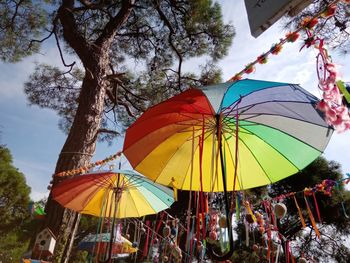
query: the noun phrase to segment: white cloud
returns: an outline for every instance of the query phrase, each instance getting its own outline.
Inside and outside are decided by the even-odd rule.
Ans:
[[[31,192],[30,196],[31,200],[36,201],[42,200],[43,199],[47,199],[47,198],[49,195],[49,191],[47,190],[46,192],[34,191]]]

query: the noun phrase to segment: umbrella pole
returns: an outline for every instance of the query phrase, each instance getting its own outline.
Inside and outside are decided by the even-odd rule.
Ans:
[[[117,205],[118,193],[116,192],[114,192],[115,204],[113,219],[112,223],[112,227],[110,239],[109,248],[108,259],[106,261],[110,263],[111,261],[112,263],[112,254],[114,239],[114,233],[115,227],[116,215]]]
[[[222,144],[221,121],[221,116],[216,114],[217,132],[218,139],[220,158],[223,182],[224,198],[226,209],[226,222],[228,230],[229,240],[229,246],[230,244],[229,250],[226,254],[222,255],[217,255],[213,250],[213,248],[209,241],[208,243],[207,241],[207,251],[210,256],[211,259],[219,261],[224,261],[230,259],[233,254],[234,250],[233,249],[234,243],[233,239],[231,222],[230,217],[230,208],[228,198],[227,189],[227,185],[225,172],[223,154],[222,148]]]

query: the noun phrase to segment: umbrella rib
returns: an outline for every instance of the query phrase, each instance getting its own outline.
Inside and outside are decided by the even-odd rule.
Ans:
[[[265,170],[262,166],[260,162],[258,160],[255,155],[251,150],[242,139],[239,138],[239,139],[245,146],[251,154],[256,161],[260,167],[261,169],[269,180],[272,185],[273,182]]]
[[[240,107],[239,105],[238,108],[238,109],[244,111],[246,111],[253,107],[257,105],[259,105],[276,102],[289,103],[293,103],[310,104],[316,104],[310,101],[291,100],[278,100],[274,99],[272,100],[266,100],[245,105]],[[231,112],[232,114],[232,109],[235,109],[235,107],[228,107],[224,110],[230,109],[230,110],[227,115],[229,115]],[[244,103],[240,102],[242,103],[241,105]]]
[[[300,142],[321,153],[324,152],[311,145],[304,141],[303,141],[297,137],[284,131],[272,126],[261,123],[255,122],[250,120],[247,122],[256,123],[254,124],[259,125],[267,127],[278,131],[282,133],[295,139]],[[320,126],[319,127],[325,128],[327,127]],[[252,134],[256,135],[256,134],[252,132]],[[329,126],[328,129],[329,131]],[[297,120],[296,118],[295,120]],[[242,126],[244,126],[243,124]]]
[[[249,120],[255,117],[260,116],[276,116],[281,117],[298,121],[310,124],[324,128],[330,129],[330,126],[326,126],[318,124],[318,123],[311,122],[306,120],[296,118],[284,115],[279,114],[263,113],[249,113],[249,115],[252,114],[254,114],[254,116],[248,118],[242,119],[240,120],[246,121],[244,120]],[[258,124],[260,123],[256,122],[254,123],[258,123]],[[243,113],[242,115],[244,115]]]
[[[232,154],[231,147],[227,146],[228,151],[231,157],[231,160],[233,160],[233,155]],[[238,180],[238,176],[237,179],[237,181],[239,181],[238,183],[240,187],[241,190],[243,187],[243,180]],[[224,140],[226,144],[228,144],[227,141],[228,140],[224,137],[226,139]],[[240,182],[240,181],[242,181],[242,185]],[[240,141],[240,138],[239,139]]]
[[[141,217],[138,207],[133,197],[132,196],[130,189],[131,190],[130,188],[128,191],[130,195],[132,198],[131,199],[133,202],[135,206],[138,216],[136,217]]]
[[[317,124],[319,123],[312,122],[308,120],[302,118],[300,119],[293,117],[288,116],[281,114],[272,114],[267,112],[257,113],[246,113],[246,111],[252,108],[257,105],[260,105],[273,102],[293,103],[304,104],[309,104],[311,107],[311,103],[307,102],[293,101],[266,101],[264,102],[258,103],[253,105],[249,105],[249,109],[246,110],[242,112],[240,112],[240,116],[256,114],[259,115],[265,115],[276,116],[280,116],[292,119],[298,120],[315,125],[322,127],[328,127],[328,126]],[[230,116],[232,115],[227,114],[224,116]],[[242,119],[240,120],[244,120],[246,119]],[[282,106],[284,105],[282,104],[281,104]],[[248,106],[243,106],[246,107]],[[242,109],[241,107],[240,109]]]
[[[184,112],[166,112],[164,113],[160,113],[156,115],[156,117],[164,115],[175,114],[177,114],[181,116],[189,117],[194,120],[198,120],[192,116],[188,116],[188,115],[211,116],[213,115],[211,114],[196,112],[192,113]],[[151,120],[149,119],[154,119],[154,116],[152,116],[146,119],[139,119],[137,123],[137,125],[140,125],[144,123],[144,122],[148,122]],[[173,124],[178,123],[176,122],[170,123]],[[131,128],[135,123],[134,124],[128,128]],[[180,121],[178,122],[183,122],[184,121]],[[136,128],[134,127],[133,127],[134,129]]]
[[[172,198],[174,198],[165,191],[170,191],[170,189],[168,187],[160,185],[151,181],[148,181],[144,180],[144,182],[158,189],[163,192],[167,195],[171,197]]]
[[[284,87],[285,88],[290,87],[294,89],[299,91],[307,96],[310,101],[311,99],[311,98],[316,101],[319,99],[310,93],[308,93],[302,89],[298,85],[285,83],[282,85],[268,87],[261,89],[251,91],[251,92],[244,95],[240,95],[240,99],[242,100],[242,99],[251,95],[262,91],[266,91],[266,90]],[[224,108],[227,109],[231,107],[233,105],[238,103],[236,102],[240,101],[236,99],[234,102],[227,107]],[[228,87],[227,91],[229,89]],[[298,87],[300,88],[295,88]],[[226,96],[226,93],[225,94]]]
[[[139,191],[141,193],[140,197],[149,205],[149,208],[150,206],[152,210],[156,211],[156,210],[148,200],[143,194],[144,193],[140,191],[140,189],[138,189],[138,193]],[[167,205],[166,206],[167,208]]]
[[[277,152],[285,159],[290,163],[299,171],[301,170],[293,163],[293,162],[277,149],[272,145],[265,140],[255,133],[251,134],[254,136],[255,136],[261,140],[274,150]],[[288,134],[287,134],[288,136],[290,135]]]

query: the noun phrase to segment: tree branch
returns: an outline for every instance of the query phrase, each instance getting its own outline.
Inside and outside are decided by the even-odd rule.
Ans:
[[[134,3],[134,0],[123,0],[121,8],[117,14],[107,23],[99,37],[96,39],[95,44],[96,45],[100,47],[108,40],[109,40],[114,37],[114,36],[116,32],[125,22],[130,14],[131,11]]]
[[[175,32],[170,22],[167,18],[165,14],[163,12],[160,7],[159,0],[154,0],[154,5],[160,17],[160,18],[168,28],[169,29],[169,33],[168,42],[169,44],[177,55],[179,60],[178,71],[177,70],[178,78],[178,87],[180,91],[182,91],[181,86],[181,69],[183,60],[182,55],[175,46],[173,42],[173,36],[175,33]]]
[[[63,30],[63,34],[64,38],[67,42],[74,50],[81,60],[86,68],[89,68],[89,63],[88,59],[90,59],[92,51],[90,46],[82,35],[79,31],[73,14],[74,4],[74,0],[63,0],[61,6],[59,7],[57,15],[61,23]]]
[[[105,133],[117,136],[121,135],[120,134],[119,132],[113,130],[102,128],[100,128],[97,133]]]

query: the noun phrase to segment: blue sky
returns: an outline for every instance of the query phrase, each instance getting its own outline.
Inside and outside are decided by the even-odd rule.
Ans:
[[[56,49],[52,43],[49,42],[43,46],[41,53],[25,59],[21,62],[16,64],[8,64],[0,63],[0,125],[1,135],[0,144],[5,144],[12,152],[15,166],[26,175],[27,182],[32,188],[31,196],[35,201],[47,194],[47,187],[54,169],[57,158],[66,137],[58,128],[58,118],[53,111],[41,109],[36,106],[29,107],[23,92],[23,84],[33,70],[36,62],[49,62],[60,66],[59,56]],[[220,2],[223,6],[224,21],[232,21],[236,29],[236,35],[228,56],[218,64],[222,68],[224,80],[228,79],[262,53],[266,51],[285,34],[280,23],[276,24],[256,39],[250,36],[243,0],[235,1],[225,0]],[[304,49],[299,53],[301,42],[285,45],[279,56],[271,56],[267,65],[258,65],[254,74],[249,75],[250,78],[297,83],[320,98],[317,88],[317,80],[315,68],[315,57],[317,53],[312,49]],[[334,134],[325,152],[325,157],[330,160],[335,160],[342,164],[343,172],[350,172],[350,163],[348,159],[350,150],[350,132],[342,134]],[[110,147],[104,144],[98,144],[94,160],[100,160],[116,152],[121,149],[121,140]],[[350,80],[350,66],[345,64],[350,58],[341,56],[335,51],[330,51],[335,63],[339,65],[343,80]],[[198,61],[194,60],[185,65],[192,69],[197,67]]]

